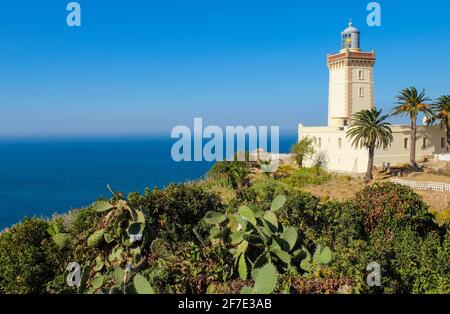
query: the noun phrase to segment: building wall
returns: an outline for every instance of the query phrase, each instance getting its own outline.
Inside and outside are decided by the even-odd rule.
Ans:
[[[406,163],[410,162],[410,137],[411,135],[410,126],[406,125],[394,125],[392,129],[394,140],[390,146],[388,147],[378,149],[375,154],[375,165],[381,166],[384,162],[389,162],[393,166],[397,164]],[[434,157],[434,154],[443,154],[447,152],[446,146],[445,133],[439,126],[430,126],[432,127],[419,126],[418,128],[416,144],[416,159],[418,162],[422,161],[426,158],[430,159]],[[426,139],[426,145],[424,148],[424,139]],[[405,146],[405,140],[407,141]]]
[[[329,103],[328,107],[329,111],[328,114],[329,120],[328,125],[333,126],[338,126],[342,125],[341,121],[349,116],[347,105],[348,92],[347,88],[346,79],[348,71],[343,65],[342,66],[334,67],[330,69],[329,80]]]
[[[360,111],[365,110],[370,110],[373,106],[373,68],[369,67],[350,67],[351,79],[351,96],[350,94],[351,102],[351,116]],[[360,71],[361,73],[362,76],[360,76]]]
[[[308,137],[314,140],[316,155],[305,162],[306,167],[314,164],[318,154],[323,154],[327,160],[327,169],[334,172],[352,173],[357,174],[365,173],[367,169],[368,157],[368,149],[352,147],[351,143],[346,137],[346,132],[349,127],[305,127],[300,125],[298,131],[299,140]],[[388,147],[383,147],[376,150],[375,155],[374,165],[380,167],[385,163],[389,163],[393,166],[400,164],[409,162],[410,136],[410,130],[409,126],[403,125],[397,125],[392,127],[394,142]],[[433,159],[434,154],[447,153],[446,146],[442,147],[441,142],[443,138],[446,145],[445,132],[437,126],[430,127],[419,127],[418,132],[416,146],[416,160],[421,161],[427,158]],[[404,145],[405,138],[408,139],[408,144],[406,149]],[[424,138],[426,138],[426,146],[423,148]]]
[[[315,147],[316,155],[305,161],[305,166],[312,166],[315,162],[318,155],[322,155],[326,157],[326,168],[330,171],[334,172],[351,173],[357,174],[366,172],[368,159],[368,150],[352,148],[350,143],[346,137],[346,132],[344,128],[334,127],[306,127],[300,126],[298,131],[300,140],[306,137],[312,138],[315,143]]]

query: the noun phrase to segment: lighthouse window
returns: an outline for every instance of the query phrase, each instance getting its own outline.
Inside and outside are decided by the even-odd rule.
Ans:
[[[423,143],[422,148],[425,149],[427,148],[427,138],[423,138]]]
[[[351,46],[351,35],[349,34],[345,34],[345,36],[344,34],[342,38],[343,42],[342,45],[344,49],[346,48],[350,48]]]
[[[361,80],[365,79],[364,78],[364,71],[363,70],[359,70],[358,73],[358,78]]]
[[[441,148],[445,148],[445,139],[443,136],[441,139]]]
[[[404,138],[404,148],[407,149],[408,149],[408,138]]]
[[[360,97],[364,97],[364,87],[360,87],[359,90],[359,95]]]

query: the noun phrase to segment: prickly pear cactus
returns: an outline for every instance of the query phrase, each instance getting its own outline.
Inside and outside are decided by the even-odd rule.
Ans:
[[[102,216],[97,229],[93,231],[86,241],[86,245],[97,253],[95,259],[84,263],[91,266],[87,276],[85,293],[124,293],[128,292],[147,293],[153,291],[149,283],[141,275],[136,274],[146,261],[145,257],[149,250],[155,235],[150,225],[146,221],[143,211],[132,207],[122,195],[108,187],[115,197],[111,201],[99,200],[92,205],[92,209]]]
[[[212,212],[208,213],[204,219],[205,223],[211,225],[210,234],[210,239],[213,244],[224,245],[234,257],[235,267],[241,279],[246,280],[250,273],[268,263],[275,263],[282,269],[293,268],[292,260],[296,259],[301,251],[295,250],[298,243],[298,233],[296,228],[285,226],[279,222],[276,214],[284,205],[287,199],[283,194],[275,198],[269,209],[265,211],[257,208],[242,206],[235,212],[225,214]]]
[[[278,277],[278,273],[275,266],[269,262],[261,268],[257,269],[253,272],[253,278],[255,282],[253,287],[244,287],[241,291],[242,294],[269,294],[273,293],[277,285]]]
[[[60,227],[56,221],[52,221],[49,225],[47,229],[48,234],[51,236],[54,242],[59,248],[59,249],[63,249],[67,247],[71,244],[71,240],[68,234],[60,231]]]
[[[302,250],[305,255],[305,256],[301,262],[300,265],[301,268],[308,273],[312,271],[313,267],[314,266],[319,267],[317,266],[325,265],[331,262],[332,258],[332,252],[330,248],[328,247],[323,247],[323,246],[319,244],[316,248],[315,252],[314,253],[312,257],[310,253],[304,246]]]

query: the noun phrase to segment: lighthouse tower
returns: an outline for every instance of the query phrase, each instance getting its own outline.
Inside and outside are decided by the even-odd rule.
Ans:
[[[360,46],[360,31],[356,28],[350,22],[348,27],[341,34],[342,48],[339,53],[326,56],[329,70],[329,92],[328,115],[328,125],[335,127],[344,127],[349,125],[352,116],[359,111],[373,108],[374,104],[373,83],[373,68],[376,60],[374,51],[368,52],[361,51]]]

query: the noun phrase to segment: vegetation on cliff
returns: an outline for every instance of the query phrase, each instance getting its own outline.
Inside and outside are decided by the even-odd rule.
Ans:
[[[269,176],[252,174],[247,163],[237,164],[217,164],[208,177],[201,181],[169,186],[164,189],[146,190],[144,194],[132,193],[126,196],[111,189],[112,199],[99,199],[92,206],[56,216],[49,220],[37,218],[27,219],[0,234],[0,293],[295,293],[450,293],[450,231],[448,218],[440,212],[439,221],[430,213],[428,207],[417,194],[409,188],[389,183],[375,184],[364,189],[353,198],[345,201],[333,201],[321,199],[303,190],[307,185],[320,185],[328,181],[332,175],[319,168],[305,169],[279,168],[280,173]],[[366,282],[368,264],[377,262],[381,267],[381,286],[370,287]],[[82,268],[81,285],[72,287],[67,284],[68,265],[73,262],[79,263]]]

